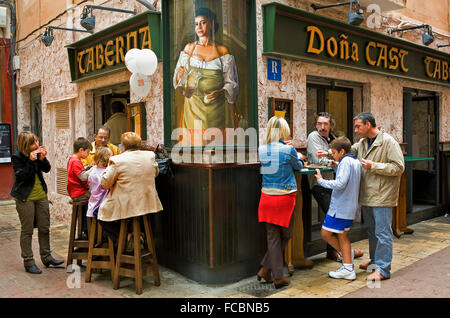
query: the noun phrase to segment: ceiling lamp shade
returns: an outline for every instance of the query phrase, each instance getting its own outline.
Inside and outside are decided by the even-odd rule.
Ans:
[[[127,13],[134,14],[134,15],[138,12],[135,10],[131,11],[129,10],[119,9],[100,6],[88,5],[86,5],[83,9],[83,11],[80,17],[80,25],[86,29],[87,30],[93,30],[95,27],[95,17],[93,14],[93,10],[96,9],[109,11]]]
[[[412,27],[408,27],[396,29],[389,29],[388,32],[390,34],[395,33],[393,32],[406,31],[416,29],[423,28],[422,41],[423,44],[427,46],[431,44],[434,40],[434,35],[431,28],[432,27],[427,24],[424,24]]]
[[[54,38],[52,34],[52,29],[50,28],[46,28],[43,35],[41,36],[41,40],[44,44],[47,47],[51,45]]]
[[[364,13],[362,9],[360,7],[359,1],[357,0],[353,0],[345,2],[344,2],[328,5],[321,6],[316,4],[311,4],[311,6],[316,12],[316,10],[345,5],[350,5],[350,10],[348,13],[348,23],[352,25],[360,25],[364,20]],[[353,12],[353,4],[355,4],[355,12]]]
[[[95,27],[95,16],[91,16],[83,19],[81,19],[80,23],[82,27],[83,27],[87,30],[93,30]]]
[[[40,38],[41,40],[44,44],[47,47],[51,45],[54,38],[53,35],[53,29],[64,30],[68,31],[81,32],[93,33],[94,32],[90,31],[75,29],[66,28],[62,27],[50,26],[45,29],[44,33]]]
[[[423,44],[427,46],[433,42],[434,40],[434,34],[432,32],[431,27],[429,27],[426,32],[425,31],[422,35],[422,40]]]
[[[362,8],[361,10],[360,8],[361,12],[349,12],[348,15],[348,23],[352,25],[360,25],[364,20],[364,16],[362,12]]]

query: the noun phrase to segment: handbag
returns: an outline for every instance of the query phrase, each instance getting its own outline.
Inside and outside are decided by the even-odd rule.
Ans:
[[[167,151],[166,150],[162,144],[158,144],[155,149],[155,159],[158,165],[159,173],[159,175],[174,176],[173,172],[171,168],[172,160],[168,155]]]

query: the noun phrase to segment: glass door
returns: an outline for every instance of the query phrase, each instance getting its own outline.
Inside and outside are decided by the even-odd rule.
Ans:
[[[353,142],[353,127],[352,123],[353,115],[353,90],[354,89],[314,84],[307,84],[307,132],[308,136],[315,128],[315,125],[317,114],[321,112],[327,112],[331,114],[334,122],[334,126],[332,132],[335,136],[346,136]],[[321,212],[316,201],[312,198],[311,207],[311,221],[313,231],[320,229],[320,226],[323,222],[326,211]]]
[[[353,112],[353,90],[348,88],[333,87],[310,84],[307,88],[307,134],[311,133],[315,128],[315,123],[318,112],[327,112],[331,114],[334,120],[333,134],[337,136],[346,136],[353,142],[353,130],[352,126]]]
[[[405,170],[407,182],[407,212],[416,212],[438,204],[439,200],[439,157],[438,146],[439,138],[438,134],[439,130],[438,117],[438,97],[432,92],[418,91],[404,91],[404,139],[407,144],[406,151],[408,156],[424,158],[434,158],[434,160],[420,161],[412,163],[407,163]]]
[[[111,117],[113,112],[111,106],[114,101],[120,101],[124,106],[130,103],[130,92],[129,83],[127,82],[107,87],[99,88],[93,91],[94,111],[93,113],[94,117],[94,133],[97,133],[98,129],[107,122],[107,120]]]

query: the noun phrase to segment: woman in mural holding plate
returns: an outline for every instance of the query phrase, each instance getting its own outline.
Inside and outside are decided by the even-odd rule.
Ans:
[[[217,44],[213,39],[218,27],[216,16],[209,8],[201,8],[195,11],[195,25],[196,41],[187,44],[180,54],[174,73],[173,82],[175,90],[180,87],[185,98],[180,123],[180,128],[194,129],[194,121],[199,119],[202,123],[201,129],[234,127],[234,113],[232,109],[239,91],[238,75],[234,58],[229,52],[227,47]]]

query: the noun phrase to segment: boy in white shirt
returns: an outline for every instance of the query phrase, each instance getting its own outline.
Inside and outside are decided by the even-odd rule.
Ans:
[[[315,175],[318,182],[322,187],[332,189],[332,193],[330,205],[324,222],[322,226],[321,234],[322,238],[342,255],[343,261],[342,267],[337,270],[329,272],[329,276],[333,278],[341,278],[349,280],[354,280],[356,276],[353,266],[353,257],[350,242],[347,235],[358,208],[358,201],[361,172],[361,164],[351,152],[351,143],[349,139],[345,137],[339,137],[329,144],[333,158],[337,163],[335,180],[327,180],[323,179],[318,168]],[[337,236],[332,234],[337,233]]]

